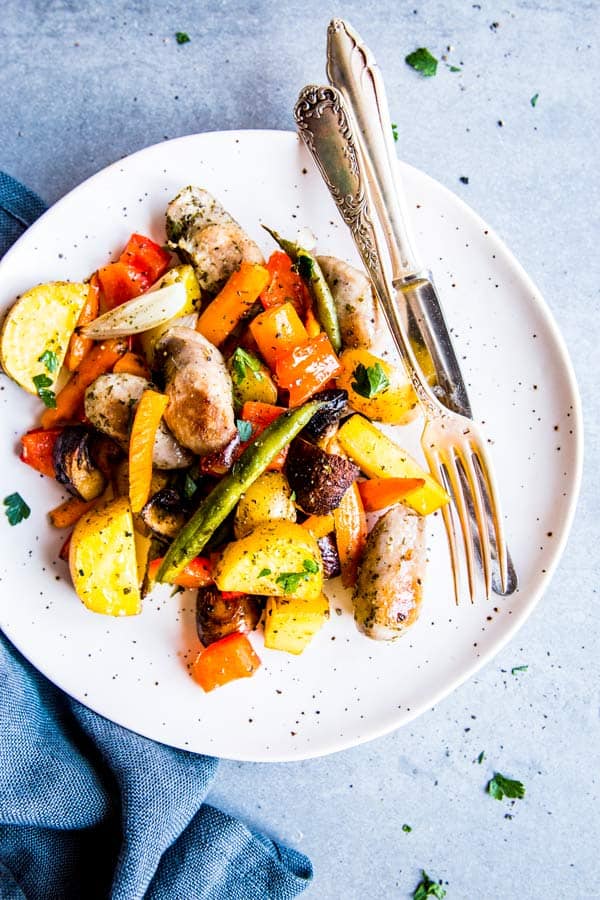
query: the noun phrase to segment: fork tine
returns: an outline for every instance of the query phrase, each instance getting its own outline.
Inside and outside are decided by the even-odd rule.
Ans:
[[[457,510],[461,528],[465,550],[470,597],[472,604],[475,600],[476,588],[476,579],[475,574],[476,566],[474,549],[469,517],[462,484],[456,462],[456,458],[453,452],[448,452],[443,460],[450,484],[452,496]]]
[[[450,553],[455,602],[458,607],[460,601],[460,562],[457,547],[455,526],[452,511],[451,504],[447,504],[441,507],[441,511],[446,532]],[[447,485],[447,479],[438,457],[430,448],[425,453],[430,470],[440,483]]]
[[[478,532],[481,555],[481,561],[484,575],[485,591],[486,599],[489,599],[492,587],[491,580],[491,548],[488,530],[488,518],[482,496],[479,480],[473,464],[471,447],[468,447],[466,453],[461,454],[460,459],[461,468],[468,482]]]
[[[478,463],[479,469],[485,485],[493,522],[498,565],[500,572],[502,591],[506,591],[507,579],[507,551],[498,492],[496,481],[493,472],[493,467],[485,446],[480,441],[476,445],[471,442],[471,450]]]

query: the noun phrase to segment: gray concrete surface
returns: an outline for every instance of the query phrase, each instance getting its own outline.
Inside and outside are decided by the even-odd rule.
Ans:
[[[580,0],[480,0],[413,0],[409,3],[347,1],[343,6],[314,0],[280,5],[273,0],[188,2],[93,2],[89,0],[5,0],[0,17],[0,167],[28,184],[50,202],[114,159],[167,137],[226,128],[292,128],[291,109],[300,85],[324,78],[325,27],[331,15],[345,15],[375,50],[386,77],[393,118],[413,126],[401,155],[464,197],[504,238],[543,292],[570,347],[582,392],[587,426],[586,474],[578,514],[566,554],[545,598],[518,637],[475,678],[417,722],[383,739],[330,757],[286,766],[223,763],[212,793],[213,802],[307,853],[315,864],[315,881],[306,894],[312,900],[410,898],[423,868],[445,881],[450,900],[552,900],[600,897],[598,786],[600,733],[598,567],[599,522],[598,432],[598,149],[600,134],[597,106],[599,23],[597,3]],[[512,805],[494,801],[483,790],[495,768],[520,778],[527,786],[527,798]],[[404,64],[405,54],[422,45],[461,69],[457,74],[442,64],[436,78],[422,79]],[[188,31],[191,41],[178,47],[174,32]],[[527,663],[528,671],[512,677],[510,667]]]

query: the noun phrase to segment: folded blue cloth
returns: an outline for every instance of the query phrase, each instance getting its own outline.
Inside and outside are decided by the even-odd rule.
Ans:
[[[173,900],[289,900],[304,890],[313,876],[307,857],[250,831],[240,822],[204,802],[219,761],[155,743],[99,716],[52,685],[0,633],[0,897],[4,900],[94,900],[98,898]],[[45,209],[40,198],[0,171],[0,256]]]

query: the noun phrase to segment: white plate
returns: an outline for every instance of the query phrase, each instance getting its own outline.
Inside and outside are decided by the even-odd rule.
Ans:
[[[462,201],[421,172],[404,166],[403,173],[423,255],[433,266],[474,408],[491,436],[512,552],[520,580],[520,591],[509,598],[454,607],[445,541],[440,517],[432,517],[428,579],[420,620],[402,641],[389,645],[370,641],[355,631],[348,597],[333,595],[331,619],[301,658],[263,649],[259,633],[253,639],[264,664],[256,675],[206,695],[190,679],[185,664],[197,650],[192,592],[169,598],[167,589],[147,600],[141,617],[115,620],[88,612],[74,595],[64,563],[56,559],[63,538],[48,526],[46,512],[62,499],[58,485],[18,462],[18,437],[36,422],[41,404],[2,377],[1,497],[18,490],[32,507],[31,518],[14,528],[0,515],[1,624],[10,638],[32,663],[64,690],[103,715],[151,738],[182,748],[242,760],[290,760],[320,755],[368,740],[406,723],[450,692],[490,659],[525,621],[551,577],[565,543],[580,486],[582,443],[578,390],[563,342],[539,293],[504,245]],[[110,259],[135,229],[162,241],[165,205],[183,185],[198,184],[211,190],[269,254],[273,245],[258,224],[262,221],[293,237],[300,226],[307,226],[318,236],[319,250],[356,261],[350,238],[298,138],[289,132],[243,131],[190,136],[154,146],[117,163],[88,180],[49,210],[7,254],[0,265],[0,303],[3,308],[35,283],[59,279],[79,280]],[[403,443],[419,456],[418,428],[405,429]]]

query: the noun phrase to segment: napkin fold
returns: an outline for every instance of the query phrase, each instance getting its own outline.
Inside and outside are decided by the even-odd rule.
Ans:
[[[243,823],[205,803],[219,760],[159,744],[113,723],[66,695],[35,670],[0,632],[0,897],[4,900],[93,900],[97,898],[170,900],[290,900],[305,889],[313,876],[309,858],[248,829]],[[0,171],[0,256],[46,208],[41,199],[9,176]],[[8,587],[1,587],[6,603]]]

